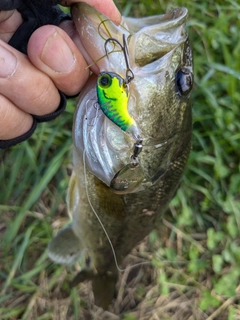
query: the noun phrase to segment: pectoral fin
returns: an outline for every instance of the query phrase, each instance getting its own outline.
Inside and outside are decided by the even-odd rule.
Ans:
[[[82,253],[81,243],[79,238],[74,234],[72,227],[72,225],[69,225],[69,226],[59,232],[51,241],[48,246],[48,254],[49,258],[55,262],[60,264],[71,265],[78,261],[79,260]]]

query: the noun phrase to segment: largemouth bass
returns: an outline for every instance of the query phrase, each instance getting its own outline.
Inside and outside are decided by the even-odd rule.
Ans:
[[[68,227],[59,232],[49,245],[49,257],[55,262],[70,265],[81,259],[83,267],[73,283],[91,279],[96,304],[106,309],[112,299],[118,274],[117,267],[134,247],[157,226],[170,201],[176,192],[187,161],[191,146],[192,117],[189,97],[193,81],[192,56],[185,27],[187,16],[187,8],[177,8],[165,14],[141,19],[123,18],[122,23],[118,26],[91,7],[83,3],[73,5],[72,14],[86,59],[93,68],[94,72],[79,97],[73,125],[73,170],[69,186],[67,199],[68,209],[72,222]]]

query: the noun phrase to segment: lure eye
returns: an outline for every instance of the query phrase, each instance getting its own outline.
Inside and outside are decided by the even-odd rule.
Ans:
[[[99,78],[98,82],[100,86],[104,88],[108,88],[111,84],[112,83],[112,79],[110,75],[106,73],[102,75]]]
[[[176,84],[178,91],[181,95],[185,96],[189,94],[192,88],[193,84],[193,79],[192,72],[186,68],[183,68],[179,70],[176,75]]]

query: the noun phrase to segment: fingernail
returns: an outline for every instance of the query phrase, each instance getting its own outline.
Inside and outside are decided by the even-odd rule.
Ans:
[[[72,69],[76,59],[71,50],[65,41],[60,34],[56,31],[55,31],[46,43],[42,53],[41,58],[42,62],[46,64],[49,67],[56,72],[63,73],[70,71]]]
[[[17,60],[14,54],[9,51],[5,48],[1,46],[0,47],[0,77],[2,78],[6,78],[10,77],[15,73],[17,65]]]

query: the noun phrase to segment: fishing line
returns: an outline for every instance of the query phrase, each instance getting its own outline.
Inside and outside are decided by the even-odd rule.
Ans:
[[[105,228],[101,220],[93,206],[90,199],[88,190],[88,186],[86,170],[86,148],[84,148],[83,155],[84,176],[85,183],[85,187],[87,199],[90,206],[99,223],[103,230],[106,236],[111,248],[113,255],[116,267],[119,270],[117,271],[123,272],[127,270],[127,269],[131,269],[141,265],[151,264],[151,262],[141,262],[128,267],[124,269],[121,269],[118,263],[114,247],[106,229]],[[87,136],[87,140],[88,140],[88,136],[90,133],[90,129]]]

